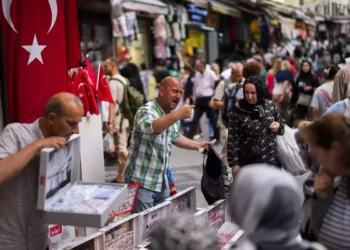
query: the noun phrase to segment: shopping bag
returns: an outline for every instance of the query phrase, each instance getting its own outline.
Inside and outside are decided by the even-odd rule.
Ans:
[[[283,168],[288,172],[295,176],[298,175],[303,174],[307,171],[305,167],[304,163],[300,155],[300,150],[297,143],[295,139],[295,134],[298,129],[293,129],[286,125],[285,126],[285,131],[283,136],[277,136],[277,152],[278,158]]]
[[[226,199],[225,194],[224,171],[224,167],[218,155],[212,147],[209,151],[204,154],[203,163],[203,175],[201,181],[201,189],[204,196],[208,204],[211,205],[217,201],[221,199]]]
[[[115,144],[113,135],[109,133],[108,133],[104,136],[103,141],[103,146],[104,152],[106,152],[110,153],[115,152]]]

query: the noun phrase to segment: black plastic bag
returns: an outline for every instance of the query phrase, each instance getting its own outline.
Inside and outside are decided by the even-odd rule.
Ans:
[[[210,149],[207,153],[204,154],[203,167],[203,175],[201,181],[201,189],[204,196],[208,204],[211,205],[217,201],[221,199],[226,199],[225,195],[224,174],[224,167],[218,155],[214,149]],[[205,159],[207,155],[207,159]]]

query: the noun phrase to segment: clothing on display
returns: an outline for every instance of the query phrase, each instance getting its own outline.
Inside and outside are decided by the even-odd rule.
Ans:
[[[110,0],[111,6],[111,15],[112,19],[114,18],[118,18],[122,16],[123,14],[123,8],[122,3],[126,1],[127,0]]]
[[[103,185],[86,185],[76,184],[71,188],[63,194],[54,202],[48,206],[47,210],[55,212],[67,212],[89,214],[102,214],[111,204],[121,191],[111,186]]]
[[[112,18],[113,32],[113,37],[125,37],[129,36],[128,28],[127,27],[126,23],[126,19],[124,15],[121,16],[117,18]]]
[[[164,15],[158,15],[154,20],[154,36],[156,39],[163,40],[165,41],[167,37],[167,33],[166,22]]]

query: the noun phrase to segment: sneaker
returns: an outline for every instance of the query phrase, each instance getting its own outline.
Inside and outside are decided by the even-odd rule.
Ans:
[[[198,134],[193,137],[194,140],[198,140],[202,138],[202,135],[200,134]]]

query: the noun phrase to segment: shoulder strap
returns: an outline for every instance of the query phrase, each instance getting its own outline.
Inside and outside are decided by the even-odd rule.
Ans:
[[[119,82],[123,84],[123,87],[125,85],[120,79],[116,78],[110,78],[109,81],[110,81],[114,80]]]

